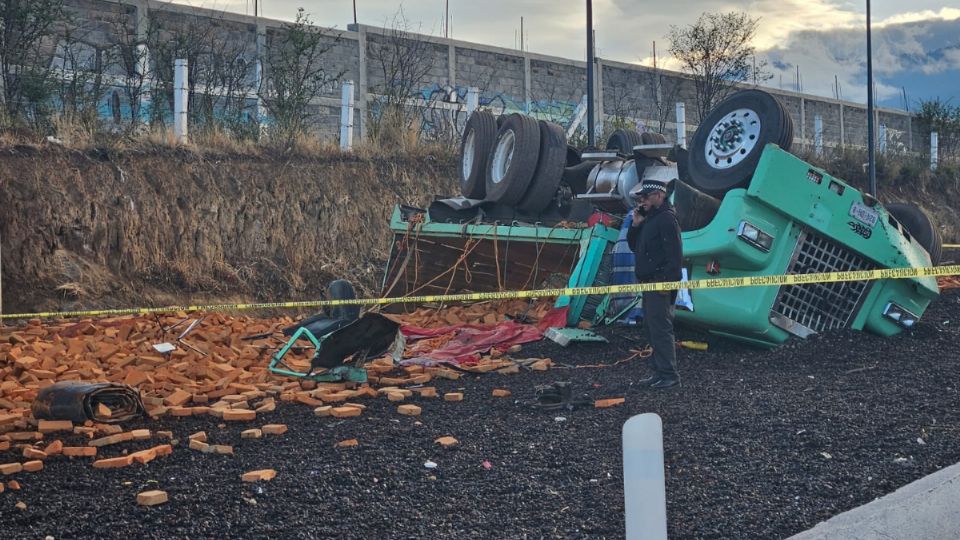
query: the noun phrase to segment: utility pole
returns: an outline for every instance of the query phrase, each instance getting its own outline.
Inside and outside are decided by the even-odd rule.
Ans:
[[[586,0],[587,46],[587,113],[588,145],[595,146],[595,129],[594,106],[594,58],[593,25],[592,0]]]
[[[449,23],[450,19],[449,12],[449,0],[446,0],[445,5],[445,17],[444,21],[445,21],[444,25],[445,29],[445,38],[449,38]]]
[[[872,63],[871,13],[871,7],[870,0],[866,0],[866,18],[867,40],[867,78],[868,94],[867,98],[868,134],[868,154],[869,184],[870,194],[877,198],[877,186],[875,162],[874,135],[874,106],[873,102],[874,98]]]
[[[524,20],[523,16],[521,16],[520,25],[520,48],[521,52],[525,51],[524,44]]]

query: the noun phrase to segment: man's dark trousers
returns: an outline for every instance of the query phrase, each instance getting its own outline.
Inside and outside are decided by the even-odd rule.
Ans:
[[[651,360],[656,379],[673,380],[680,380],[676,368],[676,347],[673,327],[674,309],[674,295],[670,292],[653,291],[642,293],[644,316],[644,322],[649,342],[653,349],[653,354]]]

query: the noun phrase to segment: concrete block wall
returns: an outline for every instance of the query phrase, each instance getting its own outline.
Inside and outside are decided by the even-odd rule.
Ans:
[[[449,106],[461,107],[468,87],[479,88],[481,105],[498,113],[525,112],[566,125],[586,92],[586,64],[581,61],[429,36],[410,35],[426,45],[429,68],[412,97],[426,99],[449,87],[458,93],[460,102]],[[597,127],[608,127],[615,118],[643,129],[658,130],[663,116],[665,134],[670,141],[676,140],[675,102],[685,102],[688,142],[697,125],[695,91],[692,81],[681,74],[598,58],[595,97]],[[138,0],[66,0],[67,6],[78,15],[78,22],[90,22],[92,40],[109,44],[109,26],[102,23],[123,14],[132,28],[143,18],[167,27],[197,24],[246,43],[245,52],[255,62],[257,35],[271,37],[284,30],[285,22],[180,5]],[[332,47],[322,60],[326,71],[356,83],[355,138],[365,137],[371,104],[377,101],[377,91],[387,82],[371,51],[389,38],[389,30],[365,25],[349,25],[346,30],[323,30]],[[766,88],[782,99],[794,120],[796,145],[813,147],[815,115],[823,117],[824,146],[866,146],[866,118],[864,105]],[[904,150],[925,151],[928,144],[920,134],[918,127],[904,111],[882,109],[876,115]],[[315,124],[323,136],[337,137],[336,119],[339,114],[340,84],[331,84],[317,102]],[[657,110],[658,99],[663,105],[663,113]],[[661,80],[659,99],[656,81]]]

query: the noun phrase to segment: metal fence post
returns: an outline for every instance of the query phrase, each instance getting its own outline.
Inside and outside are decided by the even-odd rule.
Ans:
[[[686,135],[685,112],[685,104],[679,101],[676,105],[676,115],[677,137],[677,144],[686,149]]]
[[[479,106],[479,89],[476,87],[468,87],[467,91],[466,104],[466,109],[468,118]]]
[[[584,95],[574,112],[572,121],[567,129],[567,139],[571,138],[580,126],[586,115],[588,108],[587,96]]]
[[[938,132],[931,132],[930,137],[930,171],[936,171],[938,163]]]
[[[346,81],[342,86],[342,99],[340,125],[340,148],[347,151],[352,150],[354,121],[354,81]]]
[[[175,136],[180,143],[186,143],[188,140],[188,101],[189,95],[188,72],[188,63],[187,59],[175,59],[174,87],[174,130]]]
[[[821,115],[816,115],[814,119],[815,137],[815,155],[818,157],[822,157],[823,153],[823,124]]]

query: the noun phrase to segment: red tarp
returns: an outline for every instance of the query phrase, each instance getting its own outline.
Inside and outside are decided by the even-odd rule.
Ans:
[[[405,355],[411,356],[400,363],[405,364],[435,365],[439,363],[472,364],[479,362],[481,355],[493,349],[504,351],[514,345],[532,342],[542,339],[544,331],[550,327],[561,327],[566,325],[567,308],[552,309],[537,325],[523,324],[509,320],[495,325],[473,324],[460,324],[451,326],[432,328],[422,328],[414,326],[402,326],[401,331],[407,340]]]

